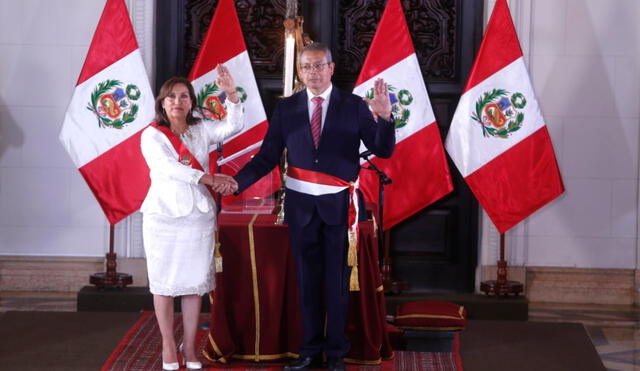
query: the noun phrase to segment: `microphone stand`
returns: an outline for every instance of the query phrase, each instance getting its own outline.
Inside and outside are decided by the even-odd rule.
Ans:
[[[379,201],[378,206],[379,222],[378,239],[379,251],[383,253],[381,273],[382,273],[383,285],[385,291],[391,291],[394,293],[399,293],[406,288],[406,282],[397,281],[392,278],[392,270],[390,252],[387,244],[385,244],[384,237],[383,223],[384,201],[384,186],[392,183],[392,180],[369,159],[371,152],[367,151],[360,154],[360,157],[364,159],[368,164],[368,167],[362,167],[365,169],[374,171],[378,176],[379,181],[378,194]]]

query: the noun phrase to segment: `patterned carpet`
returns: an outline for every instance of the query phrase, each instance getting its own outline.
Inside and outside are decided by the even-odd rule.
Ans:
[[[102,369],[104,371],[136,371],[161,369],[161,347],[160,336],[156,321],[152,312],[144,312],[142,316],[132,327],[123,338],[106,362]],[[384,361],[379,365],[366,366],[362,365],[348,365],[347,369],[353,371],[368,371],[372,370],[389,371],[401,370],[406,371],[419,371],[423,370],[444,371],[462,371],[457,341],[454,353],[400,352],[396,352],[394,359]],[[253,363],[236,360],[227,365],[216,363],[204,363],[211,370],[249,370],[253,371],[264,370],[281,370],[288,360],[276,363]],[[202,350],[207,340],[207,331],[203,329],[198,329],[198,348]],[[176,314],[176,325],[175,332],[178,339],[182,336],[181,314]],[[201,314],[201,323],[208,323],[208,314]]]

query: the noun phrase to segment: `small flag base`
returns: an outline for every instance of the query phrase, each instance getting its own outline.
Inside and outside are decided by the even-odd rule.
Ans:
[[[117,272],[117,255],[114,251],[114,224],[110,225],[110,229],[109,252],[105,254],[106,258],[106,272],[101,272],[95,273],[90,276],[90,284],[94,285],[101,290],[107,288],[124,288],[128,285],[132,285],[133,281],[132,276],[129,274]]]
[[[505,296],[512,295],[518,296],[523,290],[524,285],[520,282],[516,281],[508,281],[499,283],[497,280],[482,281],[479,289],[487,295]]]
[[[507,262],[505,259],[505,233],[500,233],[500,258],[497,262],[497,280],[482,281],[479,289],[487,295],[506,296],[513,294],[513,295],[517,296],[524,291],[524,285],[517,281],[509,281],[507,278]]]
[[[122,273],[117,272],[113,274],[108,274],[108,272],[98,272],[100,273],[95,273],[90,276],[90,283],[96,286],[100,289],[107,288],[123,288],[133,283],[132,277],[130,274]]]

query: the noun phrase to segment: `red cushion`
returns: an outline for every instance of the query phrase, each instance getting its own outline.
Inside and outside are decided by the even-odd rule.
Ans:
[[[449,302],[433,301],[422,301],[420,302],[410,302],[401,304],[397,307],[395,319],[395,325],[404,329],[435,330],[446,331],[463,330],[466,326],[466,312],[463,306]]]

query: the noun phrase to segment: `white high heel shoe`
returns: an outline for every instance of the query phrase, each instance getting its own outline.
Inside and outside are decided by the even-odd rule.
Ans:
[[[198,361],[194,362],[192,362],[186,361],[186,358],[183,347],[183,343],[181,343],[178,349],[179,349],[180,354],[181,353],[186,364],[186,368],[192,370],[198,370],[202,369],[202,363]]]
[[[172,371],[179,370],[179,362],[167,363],[166,364],[163,360],[162,365],[162,369],[168,371]]]

